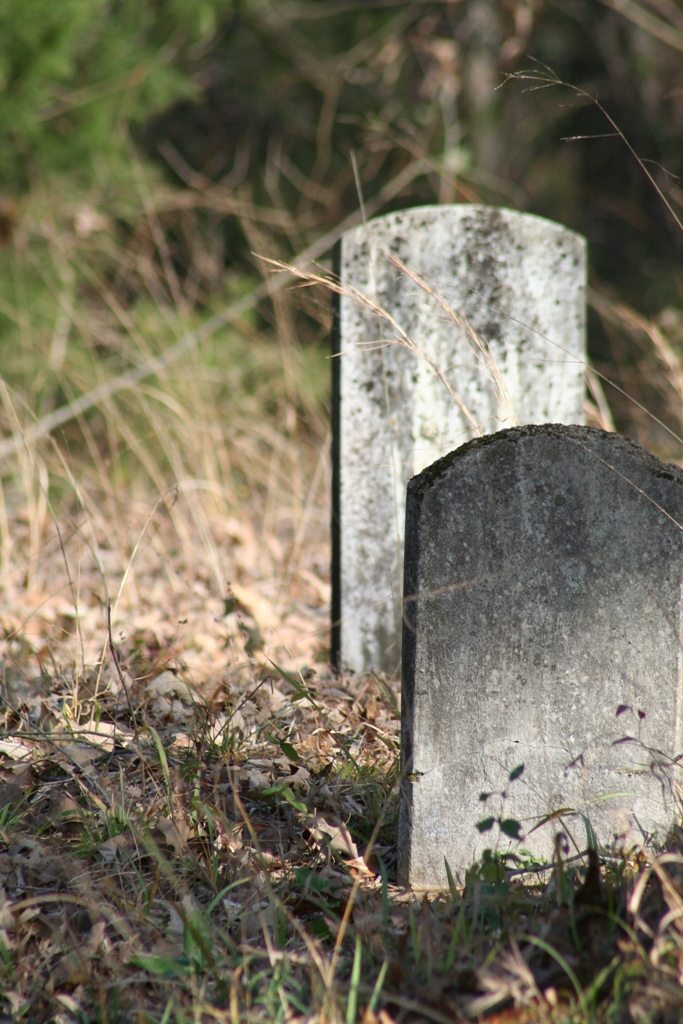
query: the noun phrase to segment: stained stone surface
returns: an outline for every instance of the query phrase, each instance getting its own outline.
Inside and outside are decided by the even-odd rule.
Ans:
[[[683,752],[682,695],[683,470],[662,462],[625,438],[587,427],[548,425],[510,429],[470,442],[433,464],[410,482],[407,496],[405,574],[406,610],[403,639],[402,774],[399,837],[399,880],[420,888],[447,885],[444,857],[459,875],[486,848],[515,848],[497,824],[483,833],[475,825],[488,817],[520,821],[525,847],[538,856],[551,857],[554,835],[564,828],[581,851],[586,848],[585,814],[604,848],[627,846],[656,832],[662,838],[675,819],[671,789],[683,781],[673,759]],[[565,809],[558,818],[532,831],[547,815]],[[511,783],[508,776],[523,763],[525,771]]]
[[[341,242],[340,273],[345,294],[340,298],[334,375],[333,596],[333,659],[340,668],[397,672],[400,665],[402,559],[406,481],[442,455],[475,436],[519,423],[583,423],[585,338],[585,240],[549,220],[504,209],[457,205],[417,208],[388,215],[347,233]]]

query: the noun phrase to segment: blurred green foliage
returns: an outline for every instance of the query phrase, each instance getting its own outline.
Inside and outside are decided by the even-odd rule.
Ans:
[[[265,231],[284,254],[295,252],[317,232],[336,223],[359,202],[350,153],[354,152],[366,201],[412,160],[423,160],[424,168],[387,205],[470,200],[500,203],[553,217],[588,235],[594,268],[606,279],[631,290],[638,276],[648,309],[657,309],[683,292],[683,279],[674,267],[683,252],[681,235],[640,169],[595,106],[568,93],[525,91],[524,83],[507,77],[545,65],[561,80],[597,96],[668,192],[683,163],[683,13],[665,0],[635,0],[629,7],[651,19],[629,18],[594,0],[443,0],[431,3],[381,0],[77,0],[5,0],[0,6],[0,184],[9,194],[53,171],[77,173],[87,180],[95,164],[112,174],[112,163],[124,162],[131,126],[146,155],[185,170],[248,192],[251,199],[281,211],[278,228]],[[227,229],[235,257],[247,239],[232,224]],[[587,136],[582,142],[562,142],[562,136]],[[183,161],[169,161],[170,144]]]
[[[69,171],[87,175],[94,159],[115,159],[125,146],[127,128],[183,97],[197,96],[200,90],[180,66],[183,54],[214,37],[218,21],[232,5],[222,0],[59,0],[4,0],[0,5],[0,180],[5,189],[24,188],[48,171]]]
[[[0,0],[0,242],[16,241],[0,260],[0,341],[51,349],[48,364],[59,367],[62,347],[76,344],[124,369],[133,350],[122,311],[152,300],[185,317],[215,306],[266,272],[255,254],[289,259],[357,210],[361,199],[373,213],[433,202],[480,202],[507,206],[553,218],[586,235],[589,243],[592,283],[609,302],[624,301],[663,325],[674,346],[683,346],[683,232],[644,171],[645,167],[676,213],[683,216],[683,193],[677,176],[683,165],[683,11],[671,0],[632,0],[618,7],[609,0],[62,0]],[[643,341],[594,312],[590,320],[589,349],[599,368],[611,366],[622,386],[650,408],[665,384],[643,389]],[[290,343],[324,338],[325,313],[304,298],[296,313],[278,301],[260,304],[258,330]],[[62,322],[68,305],[87,313],[72,321],[64,343]],[[631,151],[590,97],[596,97],[628,141]],[[35,314],[19,331],[28,299]],[[617,424],[629,431],[627,411]]]

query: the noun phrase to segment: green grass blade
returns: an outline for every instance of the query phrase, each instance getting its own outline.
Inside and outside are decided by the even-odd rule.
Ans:
[[[576,992],[581,1011],[587,1019],[588,1016],[588,1010],[584,993],[576,975],[571,967],[562,955],[558,952],[546,941],[535,936],[527,935],[522,935],[520,939],[538,947],[552,957],[565,972],[570,980]]]
[[[155,728],[147,724],[140,730],[141,734],[146,728],[151,735],[156,748],[166,788],[170,807],[172,799],[172,792],[169,767],[165,749],[158,733]]]
[[[346,1013],[346,1024],[355,1024],[357,1012],[358,992],[360,980],[361,964],[361,938],[357,934],[350,984]]]
[[[368,1014],[374,1013],[375,1008],[381,992],[388,969],[389,964],[389,960],[385,959],[380,970],[373,989],[367,1009]]]

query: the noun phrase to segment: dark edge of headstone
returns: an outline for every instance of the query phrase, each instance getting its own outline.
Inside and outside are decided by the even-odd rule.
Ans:
[[[341,440],[340,436],[341,368],[340,356],[341,350],[341,323],[340,318],[341,294],[335,290],[332,299],[331,349],[332,360],[331,425],[332,430],[331,451],[331,479],[332,483],[331,506],[331,623],[330,656],[331,665],[338,673],[341,669],[341,481]],[[340,238],[334,247],[332,257],[334,278],[339,282],[341,275],[342,241]]]
[[[407,886],[410,873],[411,852],[412,782],[410,776],[413,770],[413,719],[417,621],[418,617],[418,602],[413,599],[418,585],[420,552],[419,548],[421,501],[409,487],[406,503],[402,619],[401,732],[400,785],[399,792],[398,883]]]

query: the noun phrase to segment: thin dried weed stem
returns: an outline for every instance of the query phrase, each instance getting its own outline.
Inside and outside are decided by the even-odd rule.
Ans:
[[[483,432],[461,397],[455,390],[446,376],[447,370],[428,352],[419,345],[406,333],[392,314],[381,306],[370,296],[353,286],[343,285],[331,276],[300,270],[287,263],[265,257],[260,257],[277,271],[288,273],[302,281],[303,286],[322,285],[334,292],[350,299],[379,320],[387,323],[395,333],[393,337],[382,338],[362,343],[362,347],[367,351],[372,351],[390,346],[399,346],[411,352],[430,367],[456,404],[475,435],[480,437]],[[460,328],[465,330],[465,336],[478,359],[489,349],[479,338],[463,317],[460,323],[460,315],[450,310],[449,316]],[[394,258],[390,258],[430,295],[438,299],[436,291],[425,281]],[[343,358],[343,350],[335,358]]]

